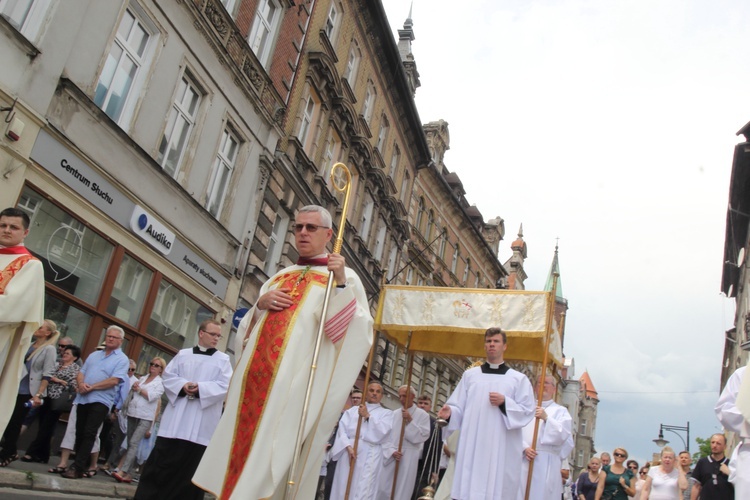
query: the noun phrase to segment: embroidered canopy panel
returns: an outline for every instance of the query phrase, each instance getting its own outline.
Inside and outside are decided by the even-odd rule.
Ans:
[[[543,361],[545,338],[548,328],[552,331],[550,346],[551,361],[559,364],[562,359],[559,336],[555,322],[549,318],[551,293],[542,291],[518,291],[440,287],[421,287],[398,285],[385,285],[381,291],[374,327],[397,345],[406,346],[408,341],[410,351],[448,356],[484,357],[484,332],[490,327],[500,327],[508,335],[508,345],[505,355],[506,360]]]

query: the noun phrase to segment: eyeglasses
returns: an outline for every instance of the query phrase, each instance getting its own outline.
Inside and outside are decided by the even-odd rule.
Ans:
[[[615,457],[626,458],[627,458],[627,455],[618,452],[614,452],[613,454]]]
[[[205,333],[213,338],[221,340],[222,336],[220,333],[213,333],[203,330],[199,330],[204,333]]]
[[[629,466],[628,468],[633,470],[637,470],[637,467],[633,466]]]
[[[641,475],[645,475],[648,473],[645,471],[640,471],[639,474]]]
[[[296,224],[293,226],[296,233],[300,233],[304,229],[306,229],[308,233],[313,233],[315,232],[320,228],[330,229],[328,228],[329,227],[312,224],[306,223],[308,224],[303,224],[299,223],[301,224]]]
[[[149,363],[149,366],[152,367],[157,367],[162,368],[161,364],[157,363]]]
[[[128,372],[133,372],[137,369],[135,368],[130,368],[129,367]]]

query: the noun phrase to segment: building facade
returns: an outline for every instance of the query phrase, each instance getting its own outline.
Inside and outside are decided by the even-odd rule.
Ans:
[[[734,327],[724,333],[724,351],[722,363],[721,384],[722,389],[735,370],[747,364],[750,347],[750,276],[748,272],[747,254],[750,223],[750,122],[736,132],[745,139],[735,146],[729,189],[721,290],[729,299],[734,299],[735,307]],[[737,436],[732,435],[729,439],[730,448],[737,444]]]
[[[207,318],[219,318],[228,325],[237,306],[249,244],[261,208],[258,193],[264,191],[281,133],[282,98],[220,1],[129,1],[109,2],[30,0],[0,3],[0,59],[6,62],[0,78],[0,102],[9,125],[0,142],[1,185],[0,204],[26,209],[33,222],[26,245],[45,264],[47,316],[88,353],[102,340],[105,326],[118,323],[127,332],[123,350],[138,361],[138,372],[147,372],[146,362],[157,354],[170,358],[177,350],[196,341],[198,323]]]

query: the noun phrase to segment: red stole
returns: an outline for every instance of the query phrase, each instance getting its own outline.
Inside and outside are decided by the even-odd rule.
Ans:
[[[278,285],[275,289],[296,289],[297,295],[293,296],[294,304],[288,308],[280,311],[268,311],[260,327],[253,350],[252,358],[242,375],[242,385],[229,461],[222,492],[220,498],[229,498],[237,483],[251,451],[256,435],[258,425],[262,419],[268,397],[270,393],[290,335],[296,323],[298,308],[304,301],[312,286],[327,284],[328,275],[307,269],[287,272],[275,278],[272,283]]]
[[[23,254],[32,255],[26,247],[22,245],[17,246],[0,248],[0,254],[16,254],[23,255]]]
[[[6,287],[19,270],[29,261],[35,259],[27,250],[26,252],[21,254],[21,256],[9,263],[5,268],[0,271],[0,294],[4,294]],[[7,252],[3,252],[3,250],[11,250],[19,248],[26,248],[24,247],[12,247],[0,249],[0,254],[7,254],[20,253],[15,251]]]

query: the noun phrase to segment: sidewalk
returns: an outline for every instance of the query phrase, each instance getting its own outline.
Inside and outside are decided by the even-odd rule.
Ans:
[[[46,471],[56,464],[59,457],[51,457],[50,464],[28,463],[16,461],[6,468],[0,468],[0,487],[4,487],[51,492],[58,492],[90,496],[100,498],[133,498],[138,484],[131,484],[119,483],[114,479],[106,475],[101,470],[94,478],[64,479],[58,474],[51,474]]]

